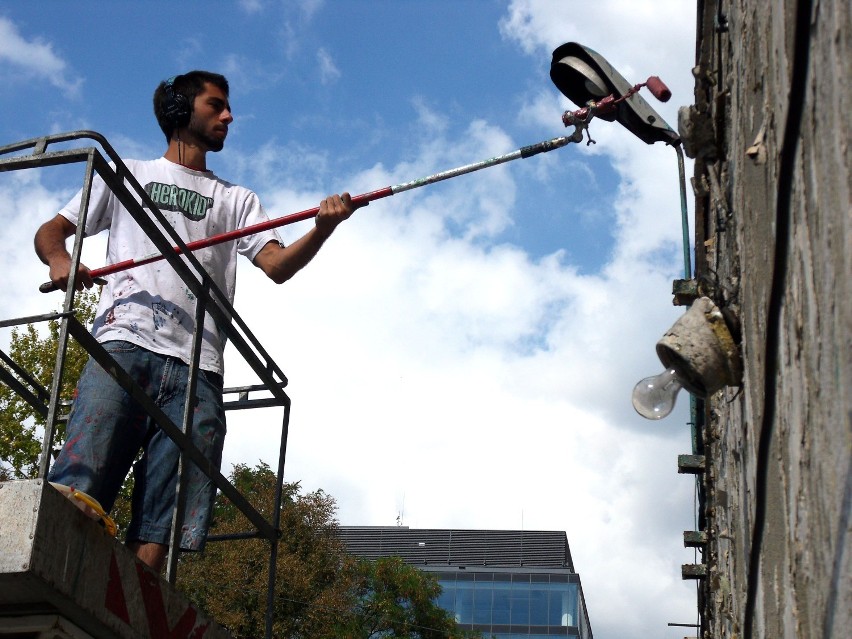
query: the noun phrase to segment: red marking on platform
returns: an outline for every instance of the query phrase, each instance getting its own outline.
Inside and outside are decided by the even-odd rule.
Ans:
[[[158,576],[147,569],[141,564],[137,563],[136,567],[148,623],[149,635],[154,638],[161,639],[202,639],[208,627],[207,623],[195,628],[197,612],[189,605],[173,629],[169,630],[167,617],[162,595],[160,580]]]
[[[130,622],[129,613],[127,607],[125,594],[123,588],[116,558],[113,551],[110,562],[109,573],[105,601],[105,608],[114,614],[128,625]]]

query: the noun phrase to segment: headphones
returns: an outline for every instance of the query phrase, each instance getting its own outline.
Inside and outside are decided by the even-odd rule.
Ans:
[[[174,87],[174,81],[177,76],[173,76],[166,80],[163,87],[165,95],[163,103],[163,117],[175,128],[180,128],[185,126],[190,122],[191,110],[188,99],[182,94],[175,92]]]

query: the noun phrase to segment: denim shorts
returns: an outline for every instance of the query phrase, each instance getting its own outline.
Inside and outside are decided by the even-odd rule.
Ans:
[[[132,517],[126,540],[169,544],[178,471],[179,449],[128,393],[94,360],[90,358],[81,375],[66,430],[66,441],[48,476],[48,480],[77,488],[97,499],[106,511],[110,511],[131,465],[135,480],[132,504]],[[101,344],[156,404],[179,428],[182,424],[189,366],[179,359],[155,353],[129,342],[112,341]],[[216,468],[220,468],[226,428],[222,396],[223,387],[221,375],[200,370],[196,387],[197,404],[194,410],[192,437],[194,444]],[[206,539],[216,492],[215,484],[193,463],[187,459],[185,492],[186,504],[182,520],[181,549],[202,550]],[[141,449],[144,453],[134,464]]]

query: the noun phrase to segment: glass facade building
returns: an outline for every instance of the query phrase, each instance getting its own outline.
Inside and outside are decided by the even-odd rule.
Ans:
[[[437,601],[439,605],[454,614],[457,623],[463,628],[479,630],[487,637],[493,636],[498,639],[539,638],[559,636],[578,637],[591,637],[585,617],[581,612],[579,577],[575,574],[565,574],[507,570],[498,571],[467,568],[451,572],[428,570],[435,573],[443,592]]]
[[[546,637],[573,637],[592,639],[579,575],[575,573],[565,532],[410,529],[406,527],[341,527],[340,534],[350,553],[370,559],[386,556],[399,556],[408,563],[435,575],[443,590],[437,604],[454,615],[460,627],[481,632],[484,636],[499,639],[542,639]]]

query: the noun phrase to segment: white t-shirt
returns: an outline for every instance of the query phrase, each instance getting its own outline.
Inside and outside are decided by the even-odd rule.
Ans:
[[[126,340],[158,353],[177,357],[189,363],[194,323],[195,297],[167,261],[161,260],[109,275],[102,292],[92,332],[98,341]],[[125,164],[180,236],[187,243],[264,222],[268,219],[256,194],[245,188],[228,183],[209,172],[194,171],[163,158],[150,161],[126,160]],[[85,233],[90,236],[108,229],[107,263],[111,264],[156,253],[157,249],[133,218],[99,177],[95,176],[92,186]],[[192,252],[230,302],[234,301],[237,252],[252,260],[267,243],[281,241],[275,230],[270,230]],[[223,374],[223,354],[226,338],[208,314],[205,320],[200,365],[202,369]],[[79,192],[59,213],[77,226],[81,196]]]

